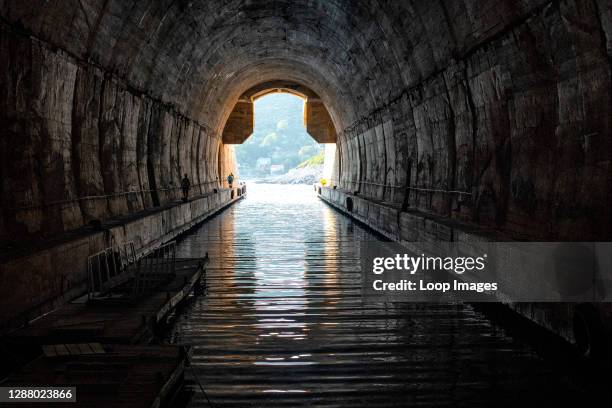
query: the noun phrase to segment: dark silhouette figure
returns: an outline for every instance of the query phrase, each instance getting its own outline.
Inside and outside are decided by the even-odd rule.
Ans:
[[[228,177],[227,176],[227,180],[229,185],[230,190],[232,188],[233,180],[234,182],[234,177],[233,173],[230,173]]]
[[[191,186],[190,181],[187,175],[186,173],[181,181],[181,186],[183,197],[182,196],[183,201],[186,201],[188,197],[189,194],[190,184]]]

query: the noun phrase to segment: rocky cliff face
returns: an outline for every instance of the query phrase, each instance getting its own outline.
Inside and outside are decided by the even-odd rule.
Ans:
[[[173,199],[180,174],[187,173],[203,189],[211,188],[219,173],[219,135],[240,94],[261,82],[281,79],[303,84],[318,94],[326,105],[338,134],[338,157],[334,183],[369,199],[383,201],[405,210],[414,210],[492,228],[516,237],[584,239],[608,238],[612,221],[607,205],[612,199],[611,97],[612,11],[608,0],[565,0],[311,1],[178,1],[92,0],[32,1],[0,0],[2,28],[0,43],[2,146],[2,235],[17,236],[70,229],[94,218],[116,216]],[[69,200],[125,192],[108,199]]]

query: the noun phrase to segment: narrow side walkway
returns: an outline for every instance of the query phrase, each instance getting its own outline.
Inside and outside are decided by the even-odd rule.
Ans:
[[[179,244],[179,257],[198,257],[209,251],[212,260],[208,270],[208,296],[197,299],[180,317],[174,330],[173,341],[194,345],[193,366],[215,407],[277,407],[322,406],[328,407],[483,406],[563,406],[583,399],[582,393],[558,375],[528,347],[512,339],[467,304],[362,304],[360,292],[359,240],[376,238],[317,199],[309,186],[251,185],[248,198],[206,223]],[[209,406],[195,385],[192,406]]]

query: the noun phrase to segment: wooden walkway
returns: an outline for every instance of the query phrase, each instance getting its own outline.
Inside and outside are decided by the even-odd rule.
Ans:
[[[183,372],[189,348],[174,345],[164,346],[148,346],[157,328],[165,323],[166,317],[200,285],[205,278],[204,259],[177,259],[172,276],[140,297],[122,296],[122,286],[117,288],[108,296],[89,301],[86,295],[32,322],[27,326],[10,333],[5,340],[18,356],[25,358],[37,357],[10,376],[3,386],[76,386],[77,401],[69,406],[137,408],[142,407],[157,407],[164,403],[169,403],[182,384]],[[18,403],[19,407],[29,406],[27,403]]]
[[[146,296],[133,300],[116,299],[112,297],[88,303],[86,297],[74,301],[32,322],[27,326],[11,333],[8,337],[17,343],[41,345],[46,344],[88,342],[97,342],[111,344],[135,344],[148,342],[153,335],[156,325],[180,302],[186,298],[203,276],[204,271],[201,259],[176,259],[176,276],[170,281],[156,288]]]
[[[182,381],[185,356],[184,349],[173,346],[145,346],[105,345],[103,353],[89,354],[74,354],[53,357],[41,356],[26,366],[1,386],[43,386],[54,387],[65,386],[76,387],[76,403],[50,403],[49,406],[60,406],[102,408],[149,408],[171,403]],[[2,406],[29,407],[41,408],[48,404],[37,402],[21,402],[14,404],[2,404]]]

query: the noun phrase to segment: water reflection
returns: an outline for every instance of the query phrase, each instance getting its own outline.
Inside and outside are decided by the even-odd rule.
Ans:
[[[215,406],[352,406],[357,407],[422,405],[433,406],[461,404],[465,406],[513,406],[541,401],[549,403],[566,398],[558,389],[560,384],[531,350],[507,337],[468,305],[434,304],[365,304],[361,302],[360,240],[376,238],[317,199],[311,186],[249,185],[248,197],[197,229],[179,244],[179,256],[202,256],[208,251],[211,259],[208,275],[209,293],[198,299],[177,321],[175,341],[194,345],[193,365]],[[208,406],[201,393],[196,393],[191,403],[195,406]]]

